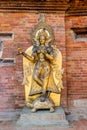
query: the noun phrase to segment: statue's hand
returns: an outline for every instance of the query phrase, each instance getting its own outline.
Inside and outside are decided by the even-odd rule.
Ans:
[[[18,48],[18,54],[22,54],[23,52],[21,48]]]

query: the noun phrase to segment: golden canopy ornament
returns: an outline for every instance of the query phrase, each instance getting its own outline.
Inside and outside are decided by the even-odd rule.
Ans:
[[[50,109],[50,112],[53,112],[55,107],[56,106],[60,106],[60,102],[61,90],[63,88],[62,79],[63,70],[62,67],[62,55],[60,51],[53,45],[54,37],[53,31],[51,27],[45,23],[40,23],[32,30],[31,35],[31,40],[33,44],[31,47],[29,47],[24,53],[19,47],[18,49],[18,53],[23,55],[23,65],[24,79],[23,83],[25,86],[25,92],[26,106],[32,108],[32,112],[34,112],[39,109]]]

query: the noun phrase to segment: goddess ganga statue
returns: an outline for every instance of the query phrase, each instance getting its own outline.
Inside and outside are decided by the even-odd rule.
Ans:
[[[52,28],[48,25],[44,23],[40,23],[32,32],[31,34],[31,38],[33,45],[26,50],[26,52],[23,52],[21,48],[18,48],[18,53],[23,55],[24,56],[23,61],[24,76],[24,80],[23,82],[25,86],[26,104],[27,106],[32,108],[32,112],[34,112],[39,109],[50,109],[50,112],[53,112],[56,105],[56,103],[59,99],[59,101],[60,102],[60,97],[61,89],[63,88],[62,81],[62,72],[63,74],[62,65],[62,56],[60,51],[52,44],[54,40],[54,37]],[[57,105],[58,106],[58,102]],[[59,105],[61,104],[59,103]],[[56,98],[56,101],[55,100]]]

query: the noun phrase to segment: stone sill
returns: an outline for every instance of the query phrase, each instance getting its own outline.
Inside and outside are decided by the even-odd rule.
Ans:
[[[0,58],[0,66],[6,66],[15,65],[16,61],[15,62],[15,58]]]

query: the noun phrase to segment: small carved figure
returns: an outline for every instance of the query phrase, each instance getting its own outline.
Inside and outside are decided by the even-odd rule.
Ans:
[[[59,93],[61,92],[61,88],[63,88],[62,83],[62,68],[61,70],[62,63],[62,59],[60,51],[54,46],[51,44],[52,40],[52,39],[48,30],[47,29],[42,27],[42,28],[36,31],[35,37],[33,37],[33,41],[34,41],[33,47],[31,47],[28,49],[28,53],[30,53],[30,55],[22,51],[22,49],[18,48],[18,53],[23,55],[24,57],[28,59],[29,63],[28,61],[26,65],[24,61],[24,84],[25,84],[30,87],[29,96],[38,95],[36,94],[41,94],[39,99],[36,99],[33,103],[33,108],[32,112],[34,112],[38,109],[47,109],[49,108],[51,112],[54,111],[54,107],[53,109],[54,103],[49,98],[49,96],[51,92],[55,93]],[[42,106],[46,105],[45,106],[45,107]]]
[[[43,102],[42,103],[39,97],[38,99],[37,99],[32,103],[28,102],[27,105],[30,109],[31,108],[33,109],[30,111],[35,112],[39,109],[50,109],[50,112],[54,112],[54,106],[55,106],[52,100],[48,98],[45,98],[47,99]]]

